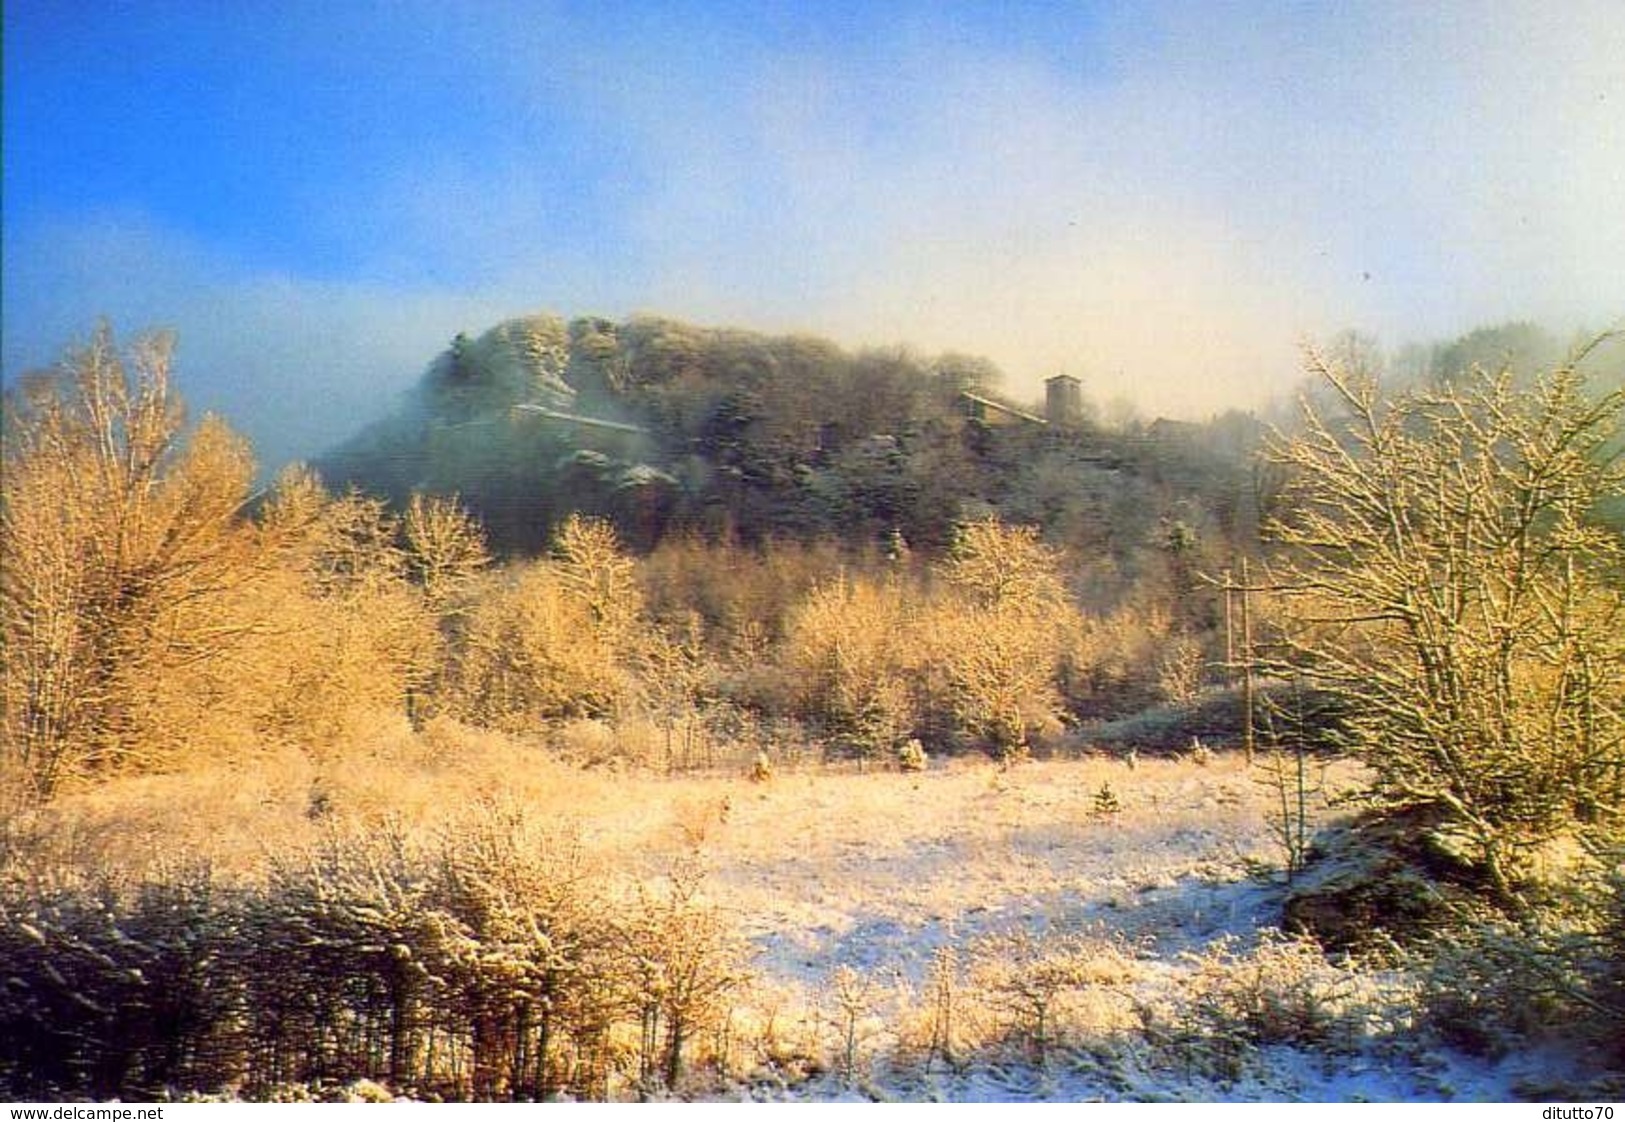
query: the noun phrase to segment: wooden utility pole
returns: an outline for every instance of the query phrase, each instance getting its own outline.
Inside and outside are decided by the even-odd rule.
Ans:
[[[1233,603],[1235,592],[1232,570],[1226,569],[1223,576],[1224,602],[1224,626],[1226,647],[1225,662],[1226,686],[1230,685],[1234,682],[1235,670],[1235,655],[1233,631]]]
[[[1250,596],[1249,563],[1247,556],[1241,558],[1240,607],[1240,617],[1242,636],[1243,707],[1244,713],[1243,744],[1246,762],[1249,766],[1253,763],[1255,747],[1254,716],[1253,651],[1249,600]]]

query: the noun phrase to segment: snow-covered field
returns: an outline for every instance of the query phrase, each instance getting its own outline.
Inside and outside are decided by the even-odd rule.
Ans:
[[[1415,1023],[1418,980],[1388,963],[1334,961],[1278,933],[1284,856],[1269,818],[1277,795],[1238,755],[1132,761],[1103,755],[1026,762],[1006,770],[983,758],[933,762],[925,773],[821,767],[782,769],[764,783],[740,775],[678,776],[572,768],[495,739],[463,741],[454,757],[430,737],[403,755],[399,742],[374,761],[302,776],[273,760],[260,775],[144,781],[73,803],[83,836],[130,853],[154,842],[203,851],[229,866],[310,833],[312,790],[342,818],[402,817],[423,824],[497,796],[574,832],[596,868],[625,888],[657,882],[677,859],[697,859],[705,871],[702,893],[745,947],[751,980],[731,994],[726,1039],[709,1045],[728,1057],[729,1077],[697,1076],[685,1093],[710,1098],[976,1100],[1505,1100],[1561,1097],[1593,1076],[1561,1049],[1515,1051],[1494,1060],[1452,1052]],[[1354,785],[1355,769],[1339,763],[1324,778],[1329,793]]]
[[[767,1080],[746,1092],[762,1097],[857,1097],[966,1100],[1507,1100],[1541,1092],[1565,1066],[1561,1056],[1522,1054],[1493,1062],[1452,1053],[1399,1026],[1313,1046],[1263,1043],[1212,1059],[1201,1044],[1160,1048],[1143,1039],[1134,1009],[1176,1004],[1222,948],[1243,975],[1263,930],[1278,923],[1283,856],[1267,817],[1275,795],[1238,756],[1225,754],[1200,767],[1188,760],[1081,759],[1031,762],[1005,771],[986,761],[955,761],[924,774],[807,773],[731,787],[701,843],[712,865],[712,893],[758,948],[758,970],[839,1024],[828,993],[830,976],[843,965],[917,998],[937,948],[1022,931],[1123,951],[1127,961],[1096,998],[1118,1013],[1082,1017],[1097,1030],[1072,1036],[1063,1029],[1041,1067],[1019,1048],[983,1048],[951,1064],[911,1062],[879,995],[853,1072],[833,1071],[798,1087]],[[1380,972],[1327,966],[1322,981],[1404,1006],[1408,989]],[[1119,812],[1098,813],[1096,796],[1104,783],[1117,797]],[[1352,783],[1352,769],[1339,768],[1328,779],[1333,787]]]

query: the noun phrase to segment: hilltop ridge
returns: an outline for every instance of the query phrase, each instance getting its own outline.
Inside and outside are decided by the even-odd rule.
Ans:
[[[1000,393],[1001,373],[990,361],[963,355],[920,356],[903,349],[848,351],[823,339],[703,327],[652,316],[565,319],[546,313],[506,320],[476,336],[460,335],[433,361],[403,407],[325,456],[318,465],[327,480],[403,500],[413,491],[458,495],[482,519],[498,549],[519,554],[540,549],[553,525],[573,511],[610,517],[636,547],[649,548],[671,531],[734,535],[745,541],[839,535],[851,542],[879,542],[897,533],[914,546],[939,547],[960,519],[987,514],[1042,526],[1058,542],[1087,545],[1125,563],[1170,519],[1225,538],[1257,524],[1246,463],[1260,426],[1238,415],[1208,426],[1163,424],[1107,430],[1076,400],[1065,425],[1053,425]]]

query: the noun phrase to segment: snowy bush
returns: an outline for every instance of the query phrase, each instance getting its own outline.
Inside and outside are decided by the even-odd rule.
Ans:
[[[911,738],[898,749],[898,765],[900,770],[906,773],[913,773],[922,772],[927,769],[929,760],[921,742],[916,738]]]
[[[1226,935],[1202,950],[1184,955],[1190,973],[1176,995],[1140,1005],[1139,1013],[1146,1036],[1174,1062],[1191,1072],[1228,1082],[1242,1077],[1260,1046],[1282,1044],[1329,1050],[1351,1049],[1364,1036],[1382,1034],[1409,1017],[1415,990],[1401,980],[1385,986],[1374,982],[1352,962],[1332,963],[1314,940],[1264,928],[1255,946],[1246,949],[1235,936]]]
[[[259,1100],[301,1096],[477,1098],[606,1097],[628,1074],[621,1043],[645,1031],[659,1033],[640,1073],[646,1086],[672,1086],[691,1046],[722,1014],[721,998],[743,977],[737,951],[715,912],[700,904],[692,881],[617,907],[594,892],[572,839],[539,832],[515,812],[487,806],[476,816],[427,843],[395,835],[331,835],[312,850],[280,856],[255,887],[226,889],[204,868],[167,869],[129,885],[61,869],[54,876],[0,876],[0,1095],[12,1098],[148,1098],[235,1088]]]

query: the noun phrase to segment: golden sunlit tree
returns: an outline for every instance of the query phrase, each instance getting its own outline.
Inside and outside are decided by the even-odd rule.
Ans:
[[[457,497],[445,498],[413,493],[403,520],[408,571],[421,588],[428,607],[438,617],[444,618],[460,611],[476,579],[491,562],[481,526],[458,502]]]
[[[1042,615],[1066,604],[1065,590],[1059,574],[1060,556],[1042,541],[1037,526],[1007,525],[991,517],[960,524],[956,529],[950,550],[940,569],[942,576],[977,607],[1020,615]]]
[[[588,611],[599,633],[610,643],[619,645],[629,642],[641,619],[643,610],[642,590],[635,576],[636,564],[624,552],[614,527],[606,520],[571,514],[556,530],[553,542],[558,578],[571,597]]]
[[[1307,406],[1300,434],[1275,441],[1271,455],[1292,474],[1290,513],[1272,528],[1284,551],[1276,576],[1295,608],[1285,661],[1309,683],[1341,700],[1353,746],[1375,771],[1375,795],[1387,808],[1425,813],[1485,876],[1500,902],[1517,907],[1529,856],[1543,842],[1578,826],[1618,824],[1625,805],[1625,538],[1601,514],[1625,494],[1625,470],[1620,460],[1625,391],[1588,396],[1576,361],[1522,389],[1509,374],[1474,373],[1437,387],[1386,398],[1373,379],[1311,355],[1311,368],[1333,392],[1341,416]]]
[[[631,691],[631,673],[643,635],[642,599],[632,562],[621,550],[613,529],[605,522],[572,516],[555,533],[554,559],[519,565],[491,581],[470,609],[449,683],[448,704],[467,721],[514,731],[533,731],[549,720],[576,717],[612,717]]]
[[[5,649],[0,721],[6,777],[43,798],[71,778],[160,765],[205,727],[192,719],[220,699],[207,696],[251,633],[262,625],[244,594],[265,573],[258,536],[243,514],[251,493],[253,467],[246,443],[213,417],[188,430],[184,410],[170,383],[172,340],[164,334],[143,338],[122,354],[104,325],[53,374],[29,377],[6,398],[0,531],[0,617]]]
[[[421,561],[410,530],[403,548],[400,521],[382,501],[353,492],[331,497],[310,471],[292,468],[277,481],[261,520],[265,541],[277,560],[273,639],[260,650],[260,674],[264,680],[261,729],[303,749],[325,750],[337,746],[383,712],[404,712],[433,683],[444,656],[429,584],[414,585],[408,577],[413,564]],[[434,591],[447,598],[456,583],[448,572],[437,572]]]
[[[896,749],[913,731],[914,717],[911,684],[918,652],[913,631],[916,607],[912,591],[899,582],[843,577],[813,589],[792,617],[787,643],[788,661],[798,685],[802,710],[821,724],[827,733],[863,758],[882,757]]]
[[[950,552],[938,571],[949,585],[950,595],[939,600],[921,624],[921,643],[927,648],[928,700],[922,708],[951,717],[954,734],[1010,760],[1026,754],[1030,732],[1057,724],[1060,701],[1056,681],[1065,642],[1079,624],[1060,577],[1061,556],[1042,542],[1036,527],[1006,525],[991,518],[958,526]]]

